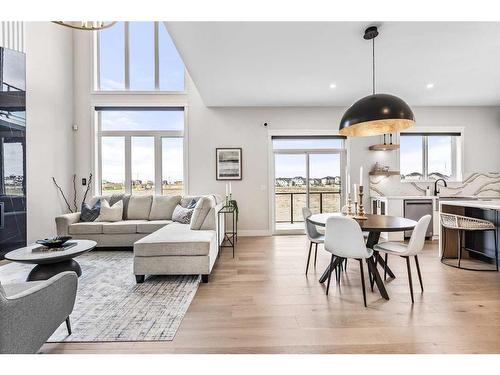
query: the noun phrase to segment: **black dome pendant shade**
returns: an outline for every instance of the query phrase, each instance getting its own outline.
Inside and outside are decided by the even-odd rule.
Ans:
[[[374,52],[374,38],[378,35],[378,31],[376,27],[372,26],[365,30],[364,39],[372,40],[373,50],[373,63],[372,67],[373,79],[373,93],[355,102],[344,114],[339,126],[339,133],[346,136],[370,136],[396,132],[409,128],[414,124],[415,120],[413,112],[406,102],[396,96],[388,94],[375,94],[375,75]]]

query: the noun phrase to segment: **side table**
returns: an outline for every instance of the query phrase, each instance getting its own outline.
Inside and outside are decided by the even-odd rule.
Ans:
[[[232,247],[233,257],[234,259],[235,249],[235,244],[237,240],[237,208],[234,206],[223,206],[218,212],[219,223],[222,216],[224,219],[223,233],[220,233],[221,229],[220,224],[217,229],[218,233],[217,238],[222,238],[219,247],[221,248],[228,247]],[[227,215],[231,215],[232,226],[228,231],[227,225]]]

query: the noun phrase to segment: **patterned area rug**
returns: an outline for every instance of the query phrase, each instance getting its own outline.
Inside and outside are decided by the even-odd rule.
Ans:
[[[133,266],[133,255],[131,251],[92,251],[76,258],[82,269],[74,310],[71,315],[72,335],[68,336],[65,325],[63,323],[48,341],[54,342],[152,341],[172,341],[199,286],[199,276],[149,276],[143,284],[136,284],[132,270]],[[0,267],[0,279],[2,283],[24,281],[33,266],[13,263]]]

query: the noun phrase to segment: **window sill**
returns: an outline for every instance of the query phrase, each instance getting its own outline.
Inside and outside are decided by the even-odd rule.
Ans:
[[[93,90],[89,93],[92,95],[166,95],[164,96],[173,95],[187,95],[187,91],[131,91],[133,90],[116,91],[106,90],[104,91]]]

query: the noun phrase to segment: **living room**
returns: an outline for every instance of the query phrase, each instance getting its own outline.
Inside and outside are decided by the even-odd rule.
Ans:
[[[385,17],[369,3],[361,15],[354,15],[353,5],[344,5],[347,19],[324,18],[319,7],[316,15],[281,14],[279,4],[252,4],[250,16],[201,7],[193,15],[180,3],[170,17],[144,11],[136,17],[137,6],[126,4],[122,10],[74,14],[52,3],[43,13],[26,16],[19,5],[10,4],[0,26],[0,108],[2,175],[0,209],[0,354],[34,354],[498,354],[500,345],[497,317],[500,300],[497,237],[500,233],[500,103],[498,99],[500,23],[488,18],[488,11],[457,7],[456,20],[444,12],[430,19],[423,10],[410,20],[401,13]],[[51,21],[55,19],[77,19],[85,17],[112,21]],[[259,16],[260,6],[270,10],[269,17]],[[470,366],[477,365],[477,358],[464,356]],[[302,356],[301,367],[310,364],[310,357]],[[252,356],[241,360],[257,367]]]

